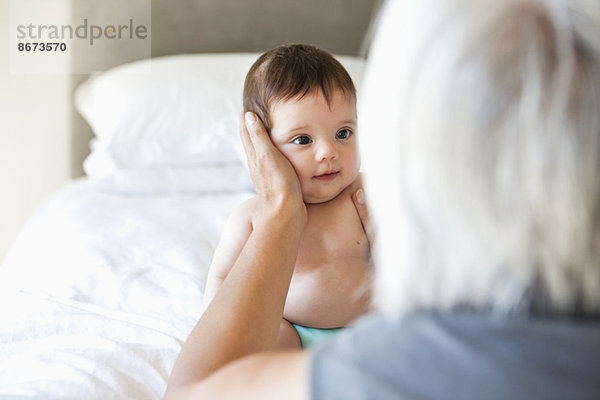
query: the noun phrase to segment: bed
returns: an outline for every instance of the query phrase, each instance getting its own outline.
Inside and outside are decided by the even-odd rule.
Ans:
[[[173,53],[172,49],[160,54],[153,46],[153,58],[120,64],[113,59],[104,71],[74,79],[74,104],[82,121],[72,124],[79,138],[75,140],[73,161],[86,175],[74,178],[46,200],[28,220],[0,268],[0,294],[3,310],[0,316],[0,399],[157,399],[163,396],[167,378],[183,342],[202,312],[202,298],[207,271],[224,222],[236,205],[254,194],[238,136],[237,118],[241,109],[241,90],[245,73],[259,53],[254,48],[244,52]],[[365,60],[358,56],[360,45],[355,39],[355,55],[337,56],[359,85]],[[87,144],[84,153],[76,151],[83,135]]]

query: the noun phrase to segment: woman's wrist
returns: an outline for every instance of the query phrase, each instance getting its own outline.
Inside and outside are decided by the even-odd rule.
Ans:
[[[301,235],[307,220],[306,208],[305,203],[283,198],[276,202],[272,202],[263,205],[257,221],[254,222],[258,225],[277,227],[285,228],[291,234],[295,232]]]

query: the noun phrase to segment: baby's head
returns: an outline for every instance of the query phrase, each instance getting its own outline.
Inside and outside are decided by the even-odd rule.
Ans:
[[[334,198],[357,179],[360,165],[356,132],[356,91],[351,78],[342,65],[327,52],[310,45],[285,45],[269,51],[260,56],[248,72],[244,87],[243,99],[244,111],[251,111],[259,116],[269,133],[274,144],[288,159],[298,174],[305,203],[323,203]]]

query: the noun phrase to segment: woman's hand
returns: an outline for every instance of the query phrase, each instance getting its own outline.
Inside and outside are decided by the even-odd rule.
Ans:
[[[371,251],[374,247],[375,237],[376,235],[374,226],[371,220],[366,202],[365,196],[363,188],[359,188],[352,196],[354,204],[359,216],[369,244]]]
[[[295,212],[305,224],[306,218],[306,207],[303,201],[300,184],[296,173],[291,164],[273,144],[262,122],[254,113],[246,112],[240,119],[240,134],[246,155],[251,177],[261,202],[261,213],[267,213],[276,211]]]

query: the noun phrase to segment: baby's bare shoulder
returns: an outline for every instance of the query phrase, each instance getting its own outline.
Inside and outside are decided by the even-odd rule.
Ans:
[[[259,200],[257,196],[252,197],[239,204],[235,210],[231,214],[229,218],[230,221],[235,221],[235,223],[246,222],[252,222],[257,213],[259,205]]]
[[[257,212],[259,205],[259,200],[258,196],[254,196],[250,198],[239,204],[236,210],[236,212],[242,213],[247,215],[251,215]]]

